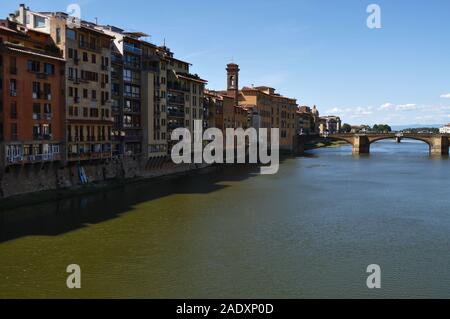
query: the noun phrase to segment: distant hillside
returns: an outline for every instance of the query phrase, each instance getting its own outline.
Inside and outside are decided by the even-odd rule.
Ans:
[[[410,128],[414,129],[415,128],[440,128],[445,125],[441,124],[411,124],[409,125],[400,125],[392,126],[392,129],[395,131],[399,131],[404,130]]]

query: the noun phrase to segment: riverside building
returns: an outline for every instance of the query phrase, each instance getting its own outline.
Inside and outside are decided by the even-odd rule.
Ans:
[[[64,97],[64,61],[59,50],[49,35],[43,32],[29,29],[25,25],[15,22],[12,15],[10,19],[0,21],[0,128],[1,155],[0,160],[2,168],[13,166],[29,164],[38,164],[42,165],[63,160],[65,104]]]

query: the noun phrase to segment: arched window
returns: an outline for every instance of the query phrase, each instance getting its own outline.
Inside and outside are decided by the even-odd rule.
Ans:
[[[230,87],[235,87],[235,77],[234,76],[230,76]]]

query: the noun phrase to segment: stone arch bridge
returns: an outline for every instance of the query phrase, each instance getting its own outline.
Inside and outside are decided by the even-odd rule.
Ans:
[[[404,139],[409,139],[421,141],[426,143],[429,145],[430,155],[441,156],[449,155],[450,135],[435,134],[395,133],[389,133],[385,134],[336,134],[324,136],[320,136],[321,138],[326,140],[343,141],[351,145],[353,149],[353,154],[357,155],[362,154],[369,154],[371,144],[381,140],[395,139],[399,142]],[[298,137],[298,149],[301,153],[304,149],[304,144],[308,142],[308,136]],[[310,140],[317,139],[318,136],[309,138]]]

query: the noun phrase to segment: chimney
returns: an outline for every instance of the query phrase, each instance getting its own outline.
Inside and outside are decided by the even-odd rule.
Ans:
[[[27,11],[28,10],[25,6],[25,4],[20,4],[19,9],[19,16],[18,14],[17,21],[21,24],[26,25],[26,21]]]

